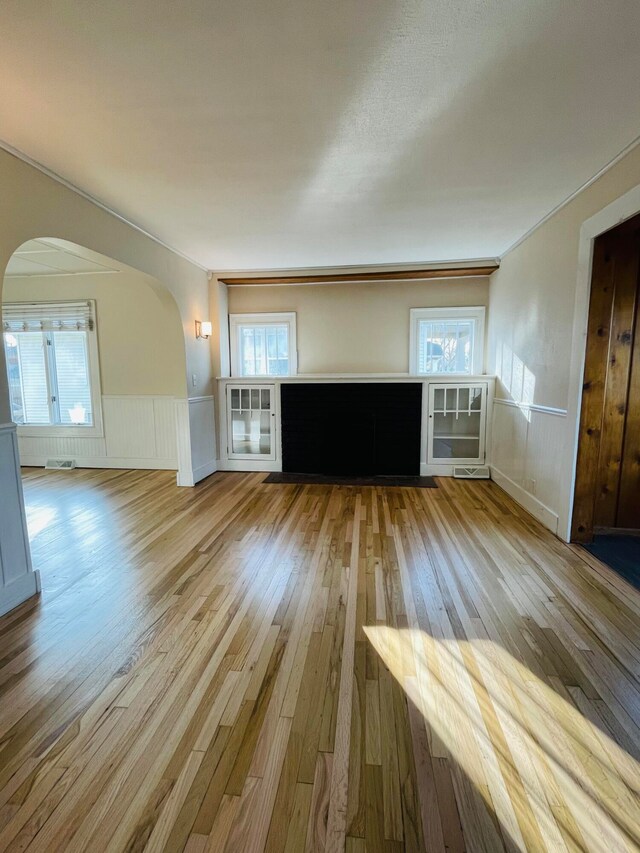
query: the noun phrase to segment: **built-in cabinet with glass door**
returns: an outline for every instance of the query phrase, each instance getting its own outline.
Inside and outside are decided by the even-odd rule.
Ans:
[[[427,451],[427,461],[429,465],[481,464],[485,463],[485,446],[487,383],[447,384],[429,383]]]
[[[275,386],[262,384],[250,385],[241,384],[236,386],[228,385],[226,389],[228,459],[236,460],[270,461],[276,459],[275,433],[276,423],[275,396]]]
[[[493,395],[493,378],[480,379],[475,377],[467,381],[428,380],[423,383],[422,446],[420,457],[421,474],[451,476],[456,466],[470,467],[487,465],[488,461],[486,452],[487,432]],[[227,470],[280,471],[282,464],[280,441],[280,379],[269,383],[256,378],[252,381],[221,380],[223,440],[221,467]],[[340,418],[340,411],[335,411],[335,417]],[[345,442],[352,438],[345,435]]]

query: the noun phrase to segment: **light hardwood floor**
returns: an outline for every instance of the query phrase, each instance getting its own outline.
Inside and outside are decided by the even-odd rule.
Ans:
[[[639,849],[640,595],[598,562],[552,537],[492,483],[442,480],[434,490],[264,485],[262,474],[216,474],[194,489],[177,489],[171,472],[76,471],[67,473],[25,471],[25,488],[35,565],[42,571],[43,596],[0,620],[0,849],[50,851],[149,850],[392,853],[403,851],[595,850],[613,852]]]

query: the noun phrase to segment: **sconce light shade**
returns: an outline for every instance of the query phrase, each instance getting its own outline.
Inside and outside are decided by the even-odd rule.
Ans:
[[[196,320],[195,322],[196,338],[200,338],[207,339],[211,336],[212,332],[212,323],[209,321],[200,321]]]

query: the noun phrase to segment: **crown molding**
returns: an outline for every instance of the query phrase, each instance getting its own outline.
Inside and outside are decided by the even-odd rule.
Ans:
[[[57,173],[0,138],[0,148],[10,155],[30,166],[96,206],[147,238],[174,254],[180,257],[203,271],[208,272],[207,268],[199,262],[164,241],[129,219],[95,197],[81,189]]]
[[[529,237],[555,215],[618,163],[635,148],[640,144],[640,134],[594,175],[558,204],[520,237],[504,251],[499,256],[500,261],[526,241]]]

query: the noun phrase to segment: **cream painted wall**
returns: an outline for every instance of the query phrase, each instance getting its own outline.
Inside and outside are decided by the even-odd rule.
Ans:
[[[4,270],[14,250],[29,239],[53,237],[71,241],[103,254],[151,276],[174,297],[182,320],[186,358],[186,374],[184,378],[184,397],[213,394],[211,350],[205,341],[194,339],[194,320],[207,318],[209,311],[209,290],[206,272],[85,198],[7,152],[0,149],[0,271]],[[0,423],[9,421],[4,355],[0,352]],[[195,385],[191,380],[195,373]]]
[[[567,408],[571,339],[577,276],[578,250],[581,224],[587,219],[640,182],[640,148],[639,146],[546,222],[518,247],[501,260],[500,269],[491,276],[490,296],[491,308],[489,320],[488,367],[503,379],[501,391],[521,400],[521,389],[511,386],[500,362],[503,348],[511,351],[530,373],[535,385],[532,398],[525,401],[553,407]]]
[[[409,308],[475,305],[488,306],[489,283],[487,278],[478,277],[407,282],[376,282],[327,285],[228,287],[228,311],[234,313],[295,311],[297,316],[298,372],[306,374],[319,373],[407,373],[409,368]]]
[[[575,416],[579,385],[570,393],[570,380],[583,355],[584,337],[573,339],[579,260],[580,231],[584,222],[640,183],[640,146],[632,151],[548,220],[521,244],[502,259],[500,268],[491,278],[487,369],[497,375],[493,438],[493,464],[506,479],[502,485],[542,518],[549,518],[540,507],[549,510],[556,520],[559,535],[566,535],[572,498],[571,487],[574,454]],[[501,403],[500,398],[525,405],[516,406]],[[546,407],[559,410],[549,412]]]
[[[184,397],[185,353],[181,321],[175,301],[163,299],[147,282],[147,277],[135,272],[124,271],[108,275],[98,274],[46,277],[6,278],[3,291],[3,302],[74,300],[92,299],[96,301],[97,327],[102,393],[106,395],[164,395]]]

